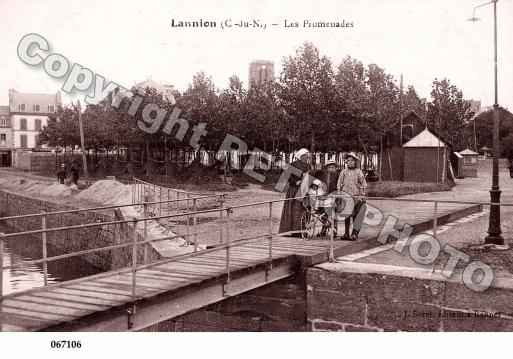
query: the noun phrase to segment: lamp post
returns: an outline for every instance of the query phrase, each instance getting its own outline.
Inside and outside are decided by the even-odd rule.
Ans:
[[[493,154],[492,177],[492,185],[490,193],[491,202],[496,204],[490,206],[490,210],[488,234],[485,239],[485,244],[504,246],[504,240],[501,234],[500,205],[500,199],[501,193],[499,185],[499,158],[500,154],[499,131],[500,120],[499,116],[498,93],[497,57],[497,4],[498,0],[494,0],[475,6],[473,10],[473,16],[468,20],[474,22],[480,20],[475,15],[476,9],[493,3],[494,21],[494,94],[493,117]]]

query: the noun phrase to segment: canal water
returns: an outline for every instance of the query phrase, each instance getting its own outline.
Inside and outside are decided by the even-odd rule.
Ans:
[[[3,293],[6,294],[26,290],[44,285],[44,281],[43,268],[42,264],[31,264],[26,262],[42,258],[42,253],[41,240],[36,238],[13,237],[5,241],[4,245],[3,266],[20,265],[15,268],[7,269],[3,269]],[[79,278],[84,276],[93,275],[102,271],[82,259],[77,257],[54,261],[48,263],[48,284]],[[48,249],[48,256],[52,256],[65,254],[49,246]],[[5,225],[0,225],[0,232],[9,233],[14,231]]]

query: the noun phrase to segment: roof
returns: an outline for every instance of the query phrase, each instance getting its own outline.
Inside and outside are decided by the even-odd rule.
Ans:
[[[33,105],[40,105],[40,112],[43,113],[49,112],[48,111],[47,105],[53,105],[56,109],[57,105],[61,105],[61,97],[60,92],[55,93],[51,94],[35,93],[25,93],[19,92],[13,89],[9,89],[9,107],[11,112],[19,112],[18,105],[23,104],[26,106],[24,112],[33,112]]]
[[[467,149],[464,150],[459,152],[461,155],[477,155],[479,154],[475,152],[467,148]]]
[[[486,146],[484,146],[479,150],[484,151],[488,151],[492,149]]]
[[[426,128],[416,136],[403,145],[403,147],[446,147],[446,144],[439,138]]]
[[[173,89],[173,85],[163,84],[155,81],[151,79],[146,80],[138,83],[134,85],[135,88],[145,90],[143,89],[149,88],[153,88],[163,95],[164,98],[173,104],[177,103],[172,93]]]
[[[420,117],[414,110],[410,110],[410,111],[405,112],[402,117],[402,119],[403,121],[411,117],[413,117],[422,122],[425,122],[425,120]],[[391,123],[387,131],[388,131],[397,125],[400,124],[401,120],[401,119],[400,115],[396,120]]]
[[[460,153],[456,152],[454,152],[454,155],[456,155],[456,157],[460,158],[464,158],[463,157]]]

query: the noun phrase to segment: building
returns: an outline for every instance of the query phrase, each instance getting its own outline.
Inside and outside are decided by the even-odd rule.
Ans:
[[[250,63],[249,68],[249,77],[248,81],[250,89],[253,84],[259,85],[267,82],[274,81],[274,63],[270,61],[262,60],[257,60]]]
[[[164,99],[168,101],[172,104],[177,104],[174,95],[173,96],[174,87],[175,86],[158,82],[156,82],[150,78],[146,80],[138,83],[134,85],[133,89],[143,93],[146,88],[152,88],[157,90],[157,92],[161,93]]]
[[[18,158],[21,158],[27,150],[32,150],[39,147],[38,139],[40,131],[47,125],[49,117],[56,112],[58,108],[62,103],[60,92],[53,94],[25,93],[19,92],[13,89],[9,89],[9,109],[10,131],[11,134],[9,143],[11,156],[9,165],[17,166]]]
[[[423,131],[426,127],[426,121],[419,116],[415,111],[407,111],[403,117],[395,120],[386,131],[382,137],[380,143],[378,170],[379,175],[382,180],[403,180],[404,168],[403,170],[404,160],[404,150],[402,145]],[[401,141],[401,124],[402,126],[402,144]]]
[[[403,181],[420,182],[424,182],[447,183],[452,177],[449,173],[450,169],[449,157],[450,153],[450,147],[446,143],[436,136],[426,127],[422,132],[403,145],[404,167]]]
[[[478,177],[478,158],[479,154],[467,148],[459,153],[463,158],[463,169],[462,167],[464,177]]]
[[[11,164],[11,155],[12,145],[12,132],[10,118],[9,106],[0,106],[0,167],[9,167]]]
[[[10,122],[12,134],[12,149],[15,150],[33,149],[39,147],[38,140],[38,136],[41,129],[47,125],[49,116],[56,112],[58,108],[62,103],[60,92],[52,94],[22,93],[10,88],[9,93],[9,100]]]

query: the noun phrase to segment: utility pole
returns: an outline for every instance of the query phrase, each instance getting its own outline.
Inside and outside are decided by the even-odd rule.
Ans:
[[[403,74],[401,74],[400,77],[400,102],[399,107],[400,125],[400,146],[404,145],[403,144]]]
[[[81,147],[83,166],[84,173],[85,179],[89,177],[87,165],[87,161],[85,151],[85,143],[83,126],[81,110],[81,105],[79,99],[77,102],[78,119],[79,121],[79,127],[81,143]]]

